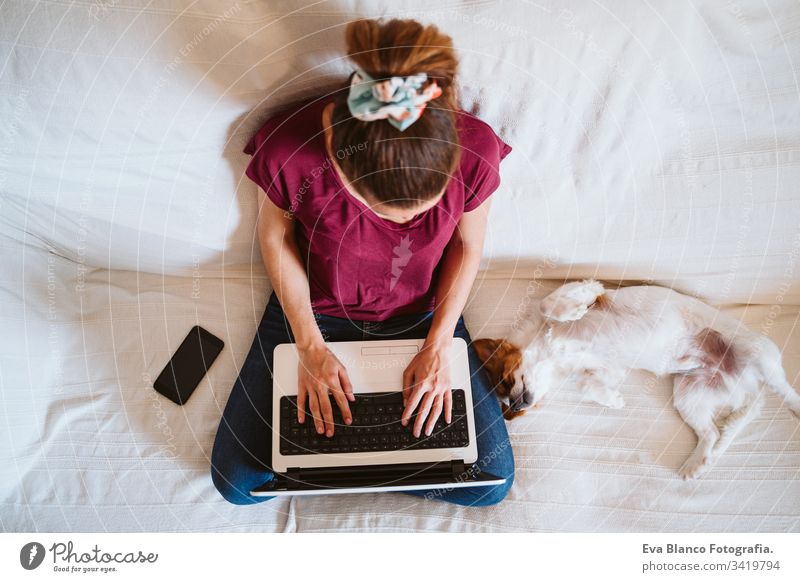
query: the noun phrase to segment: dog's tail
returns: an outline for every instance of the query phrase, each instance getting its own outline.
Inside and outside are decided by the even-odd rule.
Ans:
[[[547,296],[540,304],[540,312],[545,318],[560,322],[573,321],[580,319],[589,309],[593,305],[602,303],[604,299],[605,289],[601,283],[592,279],[572,282],[560,287]]]
[[[781,352],[775,343],[765,337],[760,337],[761,341],[757,344],[756,365],[766,385],[776,394],[783,399],[793,414],[800,418],[800,396],[787,380],[782,364]]]

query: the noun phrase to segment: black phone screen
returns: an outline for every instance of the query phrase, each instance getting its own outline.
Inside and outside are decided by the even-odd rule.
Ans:
[[[223,348],[223,341],[199,326],[195,326],[191,330],[164,369],[154,382],[154,389],[177,404],[181,405],[187,401]]]

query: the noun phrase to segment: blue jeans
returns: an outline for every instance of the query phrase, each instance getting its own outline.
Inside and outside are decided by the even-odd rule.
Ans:
[[[211,470],[213,483],[224,498],[235,505],[258,503],[271,498],[252,496],[249,491],[275,477],[271,470],[273,349],[277,344],[295,342],[277,296],[272,292],[255,338],[227,402],[216,436],[211,457]],[[499,404],[493,393],[487,376],[476,354],[462,316],[458,321],[454,336],[463,338],[469,346],[469,359],[478,451],[478,469],[506,478],[504,485],[416,491],[409,494],[470,506],[485,506],[498,503],[505,497],[513,482],[514,472],[513,452]],[[380,322],[362,322],[315,313],[318,325],[326,341],[347,341],[425,338],[430,327],[432,314],[428,312],[420,315],[402,315]]]

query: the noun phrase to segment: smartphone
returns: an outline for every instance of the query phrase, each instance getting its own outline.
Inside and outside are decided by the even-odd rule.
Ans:
[[[195,326],[190,331],[164,369],[154,382],[154,389],[177,404],[182,405],[187,401],[224,347],[223,341],[199,326]]]

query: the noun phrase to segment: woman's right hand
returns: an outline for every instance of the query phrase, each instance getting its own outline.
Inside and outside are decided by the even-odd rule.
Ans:
[[[307,400],[318,435],[325,433],[327,437],[332,437],[334,433],[333,414],[329,394],[332,394],[340,410],[343,421],[348,425],[352,423],[352,415],[349,409],[348,401],[352,403],[355,399],[345,367],[323,342],[305,349],[298,349],[299,360],[298,367],[298,420],[301,424],[305,422]]]

